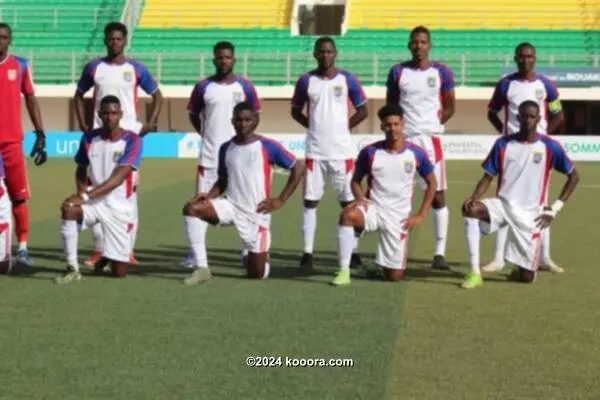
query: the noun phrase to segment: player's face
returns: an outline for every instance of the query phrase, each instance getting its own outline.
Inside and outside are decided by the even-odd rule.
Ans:
[[[256,128],[257,124],[257,118],[255,112],[248,110],[244,110],[235,114],[232,120],[233,125],[237,135],[246,136],[253,134]]]
[[[120,105],[112,103],[101,106],[99,112],[99,116],[105,128],[109,128],[110,130],[114,130],[119,127],[119,122],[122,116],[122,111]]]
[[[123,33],[120,31],[114,30],[116,31],[109,32],[105,37],[105,43],[107,50],[110,55],[118,55],[122,53],[126,44],[126,39]]]
[[[394,116],[389,116],[384,119],[381,124],[381,128],[384,133],[387,140],[396,140],[401,137],[402,137],[403,133],[404,121],[398,116],[392,115]]]
[[[314,52],[314,56],[317,61],[319,68],[326,69],[334,66],[337,53],[335,46],[331,43],[327,42],[323,42],[317,47]]]
[[[519,119],[520,125],[522,130],[524,130],[528,132],[532,132],[536,131],[538,124],[540,120],[540,117],[538,109],[532,106],[522,108],[519,113]]]
[[[515,62],[519,71],[519,72],[526,73],[531,72],[534,70],[536,58],[534,49],[528,47],[524,47],[518,51],[518,52],[515,56]]]
[[[7,50],[11,42],[11,38],[8,29],[4,28],[0,28],[0,52],[5,53]]]
[[[408,47],[411,52],[413,59],[418,61],[427,59],[428,55],[431,45],[429,36],[425,33],[417,33],[412,35],[408,44]]]
[[[213,63],[215,67],[218,74],[221,75],[226,75],[232,72],[234,67],[235,61],[234,55],[232,51],[228,49],[221,49],[214,54]]]

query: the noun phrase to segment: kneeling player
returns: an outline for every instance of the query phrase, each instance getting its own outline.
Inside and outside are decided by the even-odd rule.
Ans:
[[[378,113],[385,136],[385,140],[377,142],[363,149],[359,154],[351,186],[356,202],[346,207],[341,214],[337,233],[338,253],[340,270],[333,281],[333,285],[345,285],[350,283],[350,262],[355,241],[355,233],[379,231],[379,241],[376,259],[376,263],[383,268],[383,275],[386,280],[395,281],[402,279],[406,264],[409,231],[422,222],[429,211],[436,191],[436,183],[434,169],[426,153],[422,148],[405,141],[403,130],[404,125],[402,108],[398,105],[390,104],[381,108]],[[418,214],[410,216],[414,184],[417,174],[425,180],[427,186]],[[366,196],[361,187],[361,180],[368,175]]]
[[[483,164],[484,175],[478,183],[473,193],[464,203],[462,209],[465,222],[465,233],[472,271],[460,287],[470,289],[483,285],[480,268],[479,246],[481,234],[487,235],[505,226],[509,229],[508,239],[503,259],[517,267],[515,278],[523,282],[532,283],[535,279],[540,257],[541,231],[549,226],[575,188],[579,180],[579,175],[571,161],[560,144],[547,136],[538,134],[536,128],[540,118],[540,109],[538,103],[531,101],[525,101],[519,105],[519,115],[520,131],[516,134],[502,137],[497,140]],[[543,207],[547,202],[546,198],[551,168],[568,176],[559,197],[551,207]],[[495,176],[499,178],[496,198],[479,200],[485,193]]]
[[[142,140],[135,133],[121,129],[118,125],[122,115],[121,104],[116,96],[107,96],[102,99],[99,112],[104,127],[92,131],[83,135],[75,160],[77,164],[76,177],[78,188],[85,188],[89,178],[94,188],[87,192],[83,191],[68,198],[62,205],[62,219],[61,232],[67,260],[67,271],[63,276],[56,279],[56,283],[68,283],[81,280],[77,256],[78,238],[80,227],[89,227],[98,223],[102,226],[104,237],[103,256],[111,262],[114,276],[125,277],[133,243],[131,236],[136,219],[136,199],[134,195],[137,169],[141,166]]]
[[[232,121],[236,135],[220,147],[218,165],[218,180],[208,193],[201,193],[197,195],[185,205],[183,211],[188,239],[194,256],[195,270],[183,283],[194,284],[203,282],[211,279],[211,273],[204,259],[199,261],[205,247],[202,221],[215,225],[234,225],[249,253],[247,265],[249,278],[267,278],[269,271],[267,260],[270,243],[270,226],[271,212],[281,208],[297,187],[304,174],[304,164],[298,161],[277,142],[255,134],[258,121],[257,114],[251,104],[245,102],[235,105]],[[278,197],[271,198],[272,164],[291,171],[288,181]],[[219,197],[226,192],[227,198]]]
[[[12,217],[11,213],[12,205],[7,188],[5,184],[5,172],[3,159],[0,154],[0,274],[7,274],[10,272],[12,264],[11,250],[12,228]]]

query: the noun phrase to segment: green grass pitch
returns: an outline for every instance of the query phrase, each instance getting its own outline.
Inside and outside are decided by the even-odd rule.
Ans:
[[[555,223],[552,233],[552,257],[568,271],[561,277],[543,273],[534,285],[506,283],[503,273],[490,278],[481,290],[461,291],[457,286],[467,269],[460,205],[482,173],[476,162],[450,162],[448,171],[451,220],[447,257],[454,266],[455,274],[434,272],[427,268],[433,247],[430,218],[411,237],[408,281],[392,284],[355,279],[349,288],[333,288],[327,284],[335,267],[335,224],[339,209],[329,192],[319,208],[316,251],[317,275],[305,280],[289,276],[301,256],[300,201],[298,194],[273,217],[272,278],[264,282],[243,280],[239,259],[240,241],[232,228],[210,228],[208,234],[209,260],[216,278],[204,286],[186,287],[179,282],[187,273],[176,265],[186,251],[181,208],[193,191],[194,160],[144,160],[141,173],[139,238],[136,249],[144,276],[130,275],[126,280],[88,277],[80,284],[57,286],[50,281],[63,267],[59,225],[59,203],[72,192],[74,167],[71,161],[52,159],[42,169],[29,165],[32,184],[30,248],[40,272],[28,277],[0,277],[0,399],[314,399],[487,399],[600,399],[600,388],[597,383],[600,340],[600,289],[598,208],[600,165],[579,163],[582,183]],[[303,358],[352,358],[352,368],[248,368],[245,357],[261,355]],[[376,237],[371,235],[360,242],[364,261],[372,261]],[[482,263],[490,260],[493,238],[483,238]],[[81,235],[82,257],[89,254],[90,233]],[[552,198],[556,195],[564,179],[557,174],[552,177]],[[280,188],[285,178],[277,175],[275,189]]]

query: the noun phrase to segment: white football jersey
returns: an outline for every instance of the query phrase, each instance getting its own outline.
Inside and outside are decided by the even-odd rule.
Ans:
[[[197,83],[192,92],[188,105],[188,111],[192,114],[200,116],[202,129],[201,134],[203,139],[198,164],[205,168],[216,168],[218,163],[218,153],[221,145],[236,135],[231,121],[234,107],[240,102],[248,102],[253,105],[255,111],[259,112],[261,107],[256,91],[252,83],[246,79],[236,76],[233,82],[229,83],[217,82],[213,76]]]
[[[309,123],[306,144],[306,158],[320,160],[340,160],[352,158],[354,154],[350,135],[349,120],[351,113],[351,107],[357,108],[366,104],[367,98],[357,78],[349,72],[344,70],[338,70],[336,75],[332,78],[328,79],[317,75],[315,70],[301,76],[297,81],[291,107],[303,109],[306,104]]]
[[[150,95],[158,90],[158,85],[146,67],[142,64],[129,58],[122,64],[110,64],[104,57],[87,63],[83,70],[77,89],[82,94],[86,93],[90,88],[94,88],[93,96],[94,112],[94,130],[103,126],[98,113],[100,102],[106,95],[113,95],[120,99],[123,115],[120,124],[123,129],[139,134],[142,125],[139,121],[138,87]]]
[[[387,84],[387,103],[398,103],[404,111],[404,119],[405,123],[404,134],[408,137],[424,134],[437,134],[444,133],[445,129],[441,122],[443,107],[443,97],[446,92],[454,90],[455,84],[453,75],[450,69],[442,63],[432,62],[426,69],[419,69],[412,67],[408,61],[392,67],[388,75]]]
[[[106,202],[109,207],[113,208],[130,210],[135,209],[137,175],[140,167],[143,144],[142,139],[134,133],[129,131],[123,131],[121,136],[116,142],[103,137],[103,129],[98,129],[83,135],[81,139],[79,148],[75,156],[75,161],[79,166],[86,167],[88,171],[88,176],[91,186],[96,187],[108,180],[117,166],[124,165],[129,165],[134,168],[128,175],[123,183],[104,197],[97,200]]]

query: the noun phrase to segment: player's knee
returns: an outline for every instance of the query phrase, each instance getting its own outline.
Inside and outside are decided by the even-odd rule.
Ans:
[[[343,226],[358,226],[360,218],[360,213],[357,209],[353,208],[346,208],[340,213],[339,224]]]
[[[440,209],[445,207],[446,206],[445,199],[445,192],[443,191],[437,191],[432,202],[432,208],[435,209]]]
[[[65,202],[61,205],[61,209],[62,219],[65,220],[73,220],[78,218],[78,210],[73,206]]]
[[[396,282],[402,280],[404,275],[404,271],[405,270],[401,269],[383,268],[383,277],[385,281]]]
[[[182,213],[185,216],[196,216],[196,215],[193,204],[189,202],[185,204],[183,208]]]
[[[311,209],[316,208],[319,202],[318,200],[304,200],[304,208],[308,208]]]

